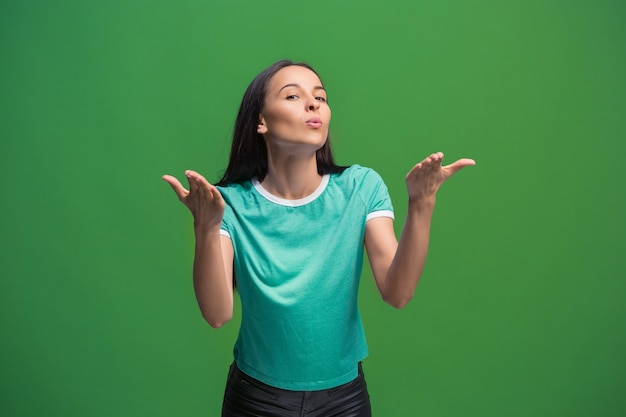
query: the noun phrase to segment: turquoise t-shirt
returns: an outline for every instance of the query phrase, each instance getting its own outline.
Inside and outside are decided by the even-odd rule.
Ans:
[[[375,171],[354,164],[340,174],[325,175],[316,191],[305,198],[296,200],[281,199],[267,192],[256,179],[219,188],[227,204],[220,232],[230,237],[234,250],[234,268],[242,309],[242,321],[234,351],[235,360],[243,372],[269,385],[290,390],[315,390],[331,388],[350,381],[357,376],[357,363],[366,357],[368,352],[357,302],[357,296],[363,260],[365,226],[368,219],[384,216],[393,218],[393,210],[386,186]]]

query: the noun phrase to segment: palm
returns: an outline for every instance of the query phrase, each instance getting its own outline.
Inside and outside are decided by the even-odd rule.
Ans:
[[[188,207],[194,218],[195,223],[203,227],[211,228],[220,227],[225,207],[225,203],[218,189],[213,185],[209,184],[203,176],[193,171],[186,171],[186,175],[189,182],[189,190],[185,189],[179,181],[174,177],[167,175],[163,176],[164,180],[169,183],[181,202]]]
[[[471,159],[463,158],[445,166],[442,165],[443,157],[443,153],[439,152],[430,155],[421,162],[415,165],[406,176],[406,180],[407,188],[410,200],[419,200],[429,198],[434,198],[440,186],[444,182],[461,169],[467,166],[475,165],[475,161]]]

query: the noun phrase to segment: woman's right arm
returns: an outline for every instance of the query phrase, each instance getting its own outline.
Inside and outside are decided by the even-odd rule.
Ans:
[[[219,234],[219,231],[210,233],[196,231],[195,235],[196,239],[193,272],[193,279],[196,298],[204,319],[214,328],[219,328],[233,317],[233,275],[232,271],[233,263],[233,250],[230,238]]]
[[[204,319],[214,328],[219,328],[232,318],[233,308],[233,251],[232,244],[229,238],[220,234],[220,228],[225,207],[225,203],[218,189],[213,185],[209,184],[203,176],[193,171],[186,171],[186,176],[189,182],[189,190],[186,190],[176,178],[168,175],[163,176],[164,180],[169,183],[182,203],[189,208],[194,218],[195,248],[193,271],[193,279],[196,298]]]

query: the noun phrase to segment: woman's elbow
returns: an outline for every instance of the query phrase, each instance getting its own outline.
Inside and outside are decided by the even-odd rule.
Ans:
[[[207,314],[203,314],[204,319],[212,328],[217,329],[221,328],[224,325],[232,319],[232,313],[230,314],[226,314],[219,316],[211,315]]]
[[[407,294],[409,295],[402,294],[397,295],[383,295],[383,300],[388,304],[397,309],[402,309],[413,299],[413,294]]]

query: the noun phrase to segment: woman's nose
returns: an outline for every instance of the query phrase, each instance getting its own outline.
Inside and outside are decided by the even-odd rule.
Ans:
[[[311,111],[318,109],[320,105],[319,101],[315,99],[312,99],[308,104],[308,110]]]

